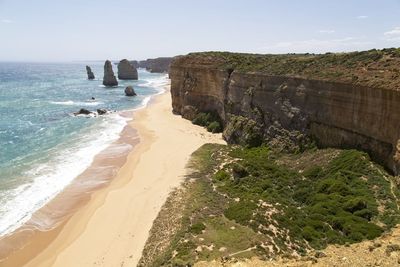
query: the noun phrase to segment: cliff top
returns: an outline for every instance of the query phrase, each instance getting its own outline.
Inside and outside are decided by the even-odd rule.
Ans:
[[[379,50],[374,49],[367,51],[346,53],[302,54],[269,55],[221,52],[211,52],[191,53],[186,56],[176,58],[173,64],[184,65],[192,65],[244,72],[257,72],[274,76],[286,76],[317,80],[323,80],[348,83],[371,87],[376,87],[394,90],[400,90],[400,48],[391,48]]]

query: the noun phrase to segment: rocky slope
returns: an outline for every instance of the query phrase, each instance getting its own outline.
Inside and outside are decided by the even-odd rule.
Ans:
[[[194,119],[199,112],[209,112],[218,114],[224,127],[224,137],[228,142],[254,146],[266,142],[291,150],[300,150],[315,140],[319,146],[326,147],[356,148],[369,152],[373,159],[383,164],[397,175],[400,171],[400,76],[400,49],[387,49],[343,54],[305,55],[257,55],[222,53],[212,52],[191,54],[177,58],[171,63],[170,71],[173,111],[188,119]]]

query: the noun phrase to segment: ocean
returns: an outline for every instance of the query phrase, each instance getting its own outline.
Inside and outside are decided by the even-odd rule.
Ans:
[[[166,74],[155,74],[139,69],[139,81],[119,81],[119,86],[114,88],[106,88],[102,86],[103,64],[90,62],[92,70],[96,76],[96,80],[88,81],[84,63],[0,63],[0,236],[10,233],[29,220],[34,212],[45,205],[68,185],[93,162],[93,157],[119,138],[121,132],[127,124],[128,118],[121,115],[123,111],[145,107],[151,96],[161,92],[168,79]],[[91,117],[73,116],[81,107],[93,111],[100,108],[116,111],[104,116]],[[138,96],[134,97],[125,97],[124,90],[127,85],[133,85]],[[113,70],[116,74],[116,65]]]

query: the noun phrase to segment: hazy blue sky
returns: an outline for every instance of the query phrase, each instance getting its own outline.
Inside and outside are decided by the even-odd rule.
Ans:
[[[141,59],[152,57],[185,54],[191,51],[217,50],[264,53],[349,51],[400,46],[400,0],[234,0],[162,0],[130,0],[0,0],[0,61],[16,60],[21,61],[47,61],[120,59],[120,58]]]

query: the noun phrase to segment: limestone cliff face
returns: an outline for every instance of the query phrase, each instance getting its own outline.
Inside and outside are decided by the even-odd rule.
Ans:
[[[261,73],[237,71],[233,69],[221,69],[217,63],[204,57],[195,60],[191,57],[177,57],[173,62],[170,70],[172,103],[174,112],[181,114],[184,118],[191,119],[199,112],[217,112],[224,125],[224,137],[228,142],[257,145],[263,142],[278,143],[289,148],[306,146],[312,140],[316,140],[319,145],[346,148],[356,148],[369,152],[372,157],[383,164],[397,174],[400,172],[400,91],[368,87],[346,83],[281,76],[274,76]]]

